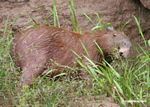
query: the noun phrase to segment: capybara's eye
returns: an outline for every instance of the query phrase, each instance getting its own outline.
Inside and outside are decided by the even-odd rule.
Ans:
[[[116,37],[118,35],[114,34],[113,33],[113,37]]]
[[[118,51],[120,49],[119,45],[118,47]]]

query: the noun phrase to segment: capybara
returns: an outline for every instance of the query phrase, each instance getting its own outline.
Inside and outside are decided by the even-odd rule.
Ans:
[[[118,49],[118,53],[122,56],[126,57],[128,56],[131,45],[131,43],[128,37],[122,32],[116,31],[112,29],[101,30],[89,33],[90,32],[86,32],[82,34],[69,31],[62,28],[52,27],[46,25],[42,25],[35,28],[31,28],[27,30],[20,32],[17,33],[14,38],[13,43],[12,53],[16,63],[22,70],[21,82],[22,80],[23,84],[32,84],[33,79],[35,78],[44,72],[48,67],[52,67],[54,62],[55,62],[61,65],[70,66],[70,67],[74,65],[75,60],[76,56],[75,53],[82,56],[86,54],[85,50],[83,46],[86,48],[88,55],[89,58],[95,62],[97,62],[101,60],[102,59],[102,55],[97,50],[97,48],[95,42],[100,46],[103,51],[104,54],[110,54],[116,49]],[[59,69],[58,71],[55,72],[59,72]]]

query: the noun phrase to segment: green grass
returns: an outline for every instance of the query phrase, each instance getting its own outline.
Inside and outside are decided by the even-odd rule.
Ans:
[[[93,26],[91,30],[93,31],[96,30],[102,30],[112,26],[112,24],[107,22],[103,21],[102,17],[97,13],[95,13],[96,17],[95,16],[96,20],[96,23],[93,22],[92,18],[85,13],[83,14],[85,17]]]
[[[76,15],[75,7],[74,0],[69,0],[68,3],[69,1],[69,6],[68,4],[70,14],[70,18],[72,25],[72,27],[73,31],[78,32],[80,32],[80,30],[78,22]]]
[[[138,28],[138,30],[145,44],[146,47],[147,45],[147,43],[144,36],[140,23],[140,20],[135,16],[133,16],[135,21]]]
[[[127,106],[129,104],[136,107],[137,106],[146,106],[146,103],[149,97],[148,91],[150,88],[150,70],[149,66],[150,62],[150,52],[148,52],[141,50],[140,54],[142,55],[135,57],[133,61],[127,61],[129,60],[118,62],[117,64],[117,62],[112,66],[109,64],[104,60],[103,66],[98,66],[93,63],[90,59],[86,58],[89,63],[90,64],[84,65],[84,64],[79,62],[80,65],[87,71],[91,74],[97,85],[97,87],[96,89],[108,94],[110,96],[111,96],[118,102],[123,106]],[[135,101],[135,103],[131,104],[130,101]],[[145,103],[143,104],[142,105],[142,100]]]
[[[60,27],[60,25],[58,13],[56,5],[56,0],[53,0],[53,4],[52,11],[54,26],[56,27]]]
[[[22,87],[19,85],[19,81],[21,73],[18,67],[16,67],[10,54],[10,50],[13,37],[12,36],[13,33],[10,28],[11,24],[10,20],[6,20],[4,28],[0,30],[0,89],[0,105],[1,103],[5,106],[12,105],[12,106],[23,107],[29,106],[38,107],[54,107],[61,106],[65,107],[71,105],[69,104],[74,102],[74,98],[78,97],[79,98],[85,96],[99,96],[104,95],[113,97],[114,100],[123,107],[145,107],[148,105],[150,106],[150,74],[150,50],[144,50],[144,46],[138,46],[137,51],[138,55],[135,56],[129,59],[123,60],[120,59],[115,61],[110,65],[104,59],[100,67],[95,65],[91,60],[84,56],[87,61],[86,65],[80,60],[76,60],[81,66],[82,70],[89,73],[91,83],[86,80],[79,80],[71,79],[67,76],[63,76],[57,80],[49,80],[49,78],[45,76],[37,78],[31,87],[26,86]],[[78,32],[80,28],[79,28],[75,12],[73,1],[69,1],[70,3],[70,10],[72,19],[73,30]],[[56,4],[55,0],[54,1],[53,12],[54,26],[60,26],[58,18],[58,12],[57,14]],[[93,27],[94,30],[98,28],[103,28],[110,23],[104,23],[101,19],[97,13],[98,23],[95,28]],[[148,41],[145,39],[141,29],[139,21],[134,17],[138,27],[140,33],[143,39],[144,43]],[[95,25],[92,20],[89,16],[85,14],[86,18],[90,21]],[[99,52],[103,53],[98,45],[97,45]],[[102,25],[101,27],[97,27],[97,25]],[[147,48],[150,45],[146,45]]]

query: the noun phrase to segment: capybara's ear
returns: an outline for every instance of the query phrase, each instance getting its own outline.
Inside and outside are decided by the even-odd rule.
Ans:
[[[108,31],[114,31],[114,30],[113,26],[110,26],[105,29]]]

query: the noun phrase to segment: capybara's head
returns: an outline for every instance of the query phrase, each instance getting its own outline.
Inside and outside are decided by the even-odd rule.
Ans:
[[[120,57],[118,56],[126,58],[129,56],[131,46],[131,42],[128,36],[127,36],[123,33],[125,32],[117,31],[111,28],[107,28],[107,29],[103,36],[98,39],[98,42],[99,44],[102,48],[104,52],[104,53],[108,54],[112,54],[117,57]]]

